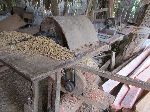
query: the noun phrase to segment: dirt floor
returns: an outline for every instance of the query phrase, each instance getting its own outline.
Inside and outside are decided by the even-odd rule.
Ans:
[[[27,99],[26,97],[28,96],[29,92],[27,90],[28,87],[29,89],[28,82],[26,82],[23,78],[13,71],[9,69],[4,72],[1,72],[0,75],[0,112],[23,112],[23,108],[25,100]],[[0,67],[0,71],[2,68],[3,67]],[[22,89],[23,88],[25,89]]]

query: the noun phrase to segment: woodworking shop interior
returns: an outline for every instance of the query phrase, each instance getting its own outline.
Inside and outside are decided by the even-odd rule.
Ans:
[[[150,0],[0,0],[0,112],[150,112]]]

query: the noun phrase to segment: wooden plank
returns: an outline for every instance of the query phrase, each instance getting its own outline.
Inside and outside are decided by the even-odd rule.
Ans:
[[[100,69],[102,70],[106,70],[110,64],[111,62],[110,58]]]
[[[118,72],[130,62],[140,54],[142,52],[140,52],[136,54],[132,57],[124,62],[112,71],[112,73],[117,73]],[[104,70],[105,71],[107,69],[111,62],[109,59],[100,69],[100,70]],[[116,58],[117,60],[117,57]]]
[[[106,43],[111,44],[116,43],[114,42],[119,41],[123,40],[124,36],[125,35],[119,34],[117,34],[113,36],[105,41]]]
[[[140,54],[141,52],[134,55],[134,56],[127,60],[128,61],[123,62],[123,64],[122,64],[111,72],[113,73],[117,73],[118,72],[130,62]]]
[[[119,34],[114,35],[110,38],[105,40],[105,42],[109,44],[113,44],[114,42],[123,40],[124,36],[129,34],[132,33],[133,29],[134,31],[134,27],[132,26],[128,26],[130,27],[126,27],[121,30],[123,31],[117,32],[122,34]]]
[[[101,70],[95,69],[90,67],[84,66],[74,66],[74,68],[79,69],[83,71],[90,72],[97,75],[101,77],[103,77],[114,80],[119,82],[123,82],[122,83],[134,86],[140,88],[150,91],[150,83],[145,82],[143,81],[137,80],[127,77],[116,74],[115,74]]]
[[[97,13],[101,12],[108,11],[108,8],[101,8],[103,9],[94,10],[93,13]]]
[[[2,51],[4,52],[0,52],[0,58],[1,62],[5,63],[6,66],[8,66],[13,69],[20,72],[20,74],[22,74],[26,79],[31,80],[32,78],[37,76],[43,73],[47,72],[51,69],[52,69],[56,66],[58,66],[61,62],[58,61],[51,58],[46,57],[37,55],[35,56],[30,56],[18,53],[12,53],[6,52]]]

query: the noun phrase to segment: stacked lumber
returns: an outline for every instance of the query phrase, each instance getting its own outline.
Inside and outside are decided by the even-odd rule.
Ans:
[[[133,60],[121,70],[117,73],[120,75],[127,76],[136,80],[140,80],[146,82],[150,79],[150,47],[149,47],[144,51],[137,57]],[[126,85],[124,84],[117,95],[115,100],[112,106],[115,110],[120,110],[121,108],[132,109],[134,105],[137,100],[141,95],[143,91],[143,89],[135,87],[130,85]],[[103,88],[105,92],[111,93],[111,92],[120,82],[115,81],[111,80],[108,80],[107,82],[103,84]]]
[[[138,56],[123,68],[117,73],[118,75],[127,76],[131,74],[145,59],[146,57],[150,55],[150,47],[148,48],[144,51]],[[111,80],[109,80],[102,85],[104,91],[109,93],[121,82],[116,81],[109,79]]]

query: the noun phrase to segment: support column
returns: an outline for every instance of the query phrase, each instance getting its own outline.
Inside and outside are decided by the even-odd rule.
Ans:
[[[60,96],[61,82],[61,74],[62,73],[58,72],[56,74],[56,91],[55,104],[55,112],[60,112]]]
[[[48,110],[54,112],[60,112],[60,96],[61,82],[61,72],[57,72],[56,74],[55,72],[55,79],[50,77],[49,76],[48,83]]]
[[[51,0],[51,9],[53,16],[58,16],[59,15],[58,4],[58,0]]]
[[[109,0],[109,17],[112,18],[113,16],[113,12],[114,0]]]
[[[38,106],[39,102],[39,83],[40,82],[37,81],[33,82],[34,86],[33,84],[34,89],[33,87],[34,93],[33,106],[34,112],[38,112],[38,108],[39,104]]]
[[[113,70],[115,66],[115,62],[116,64],[115,59],[115,54],[117,54],[113,51],[112,50],[111,59],[111,70]]]

